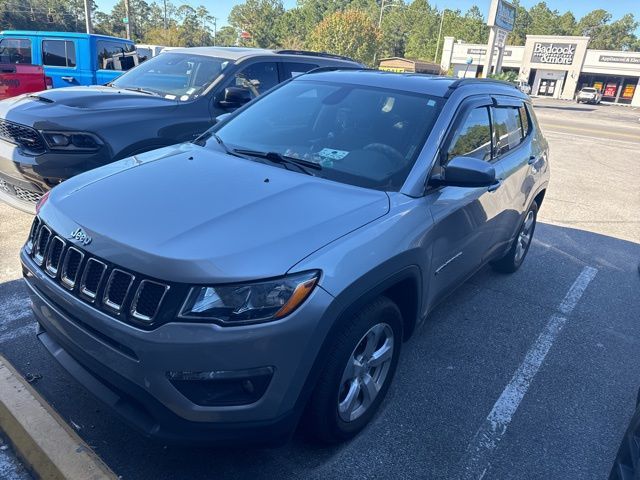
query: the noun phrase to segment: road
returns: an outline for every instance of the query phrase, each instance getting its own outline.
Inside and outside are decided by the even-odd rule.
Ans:
[[[50,358],[34,337],[35,325],[26,300],[16,254],[28,231],[30,217],[0,205],[0,348],[21,372],[43,375],[34,386],[82,436],[123,479],[298,478],[372,478],[595,479],[605,479],[632,411],[640,380],[640,276],[637,269],[640,258],[640,141],[633,137],[640,112],[618,107],[589,107],[565,102],[537,100],[540,121],[552,147],[552,184],[540,212],[539,223],[529,256],[520,271],[512,275],[498,275],[486,267],[448,298],[404,347],[396,379],[378,417],[360,436],[345,445],[327,448],[308,443],[300,433],[285,447],[266,449],[199,449],[164,446],[141,437],[93,399]]]

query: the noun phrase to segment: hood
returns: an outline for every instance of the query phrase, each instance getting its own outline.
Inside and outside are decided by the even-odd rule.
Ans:
[[[386,214],[390,207],[386,193],[338,183],[232,156],[191,144],[184,144],[158,150],[120,161],[75,177],[53,189],[40,214],[59,234],[66,236],[80,226],[93,239],[86,249],[96,255],[126,268],[160,279],[190,283],[233,282],[281,275],[301,259],[332,241]]]
[[[169,100],[162,97],[104,86],[91,86],[89,87],[69,87],[50,90],[20,96],[0,101],[0,117],[18,123],[29,125],[39,129],[55,128],[59,120],[63,122],[65,117],[90,116],[95,116],[97,110],[100,116],[109,111],[120,112],[124,110],[132,110],[147,109],[156,107],[175,108],[178,103],[174,100]]]

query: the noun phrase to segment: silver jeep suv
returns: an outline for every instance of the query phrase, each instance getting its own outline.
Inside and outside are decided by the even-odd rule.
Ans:
[[[336,442],[351,438],[371,420],[383,400],[394,375],[402,346],[438,302],[487,262],[503,273],[518,270],[528,251],[549,179],[548,149],[527,96],[510,84],[488,80],[440,78],[369,71],[327,71],[300,75],[225,118],[196,141],[134,156],[77,176],[56,187],[41,202],[21,258],[43,344],[73,376],[145,434],[167,440],[223,443],[238,441],[279,442],[287,439],[303,417],[307,428],[323,441]]]

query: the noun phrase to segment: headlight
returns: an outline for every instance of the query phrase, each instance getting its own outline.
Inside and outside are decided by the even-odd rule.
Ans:
[[[240,325],[250,323],[256,323],[283,318],[300,306],[313,290],[319,279],[319,271],[313,271],[287,276],[269,281],[217,286],[201,286],[192,288],[180,312],[179,316],[184,319],[190,319],[211,320],[230,325]]]
[[[103,143],[96,135],[86,132],[61,132],[45,131],[41,133],[49,147],[54,150],[77,151],[93,151],[98,150]]]

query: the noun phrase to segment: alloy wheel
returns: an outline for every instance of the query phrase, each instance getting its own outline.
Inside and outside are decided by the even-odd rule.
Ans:
[[[362,337],[348,359],[342,377],[338,397],[338,413],[341,419],[346,422],[351,422],[362,416],[372,405],[386,381],[393,358],[394,346],[394,334],[391,326],[386,323],[378,323],[370,328]]]
[[[527,215],[516,240],[517,244],[516,243],[515,261],[520,262],[524,256],[531,241],[533,233],[533,229],[535,221],[535,217],[534,212],[530,210]]]

